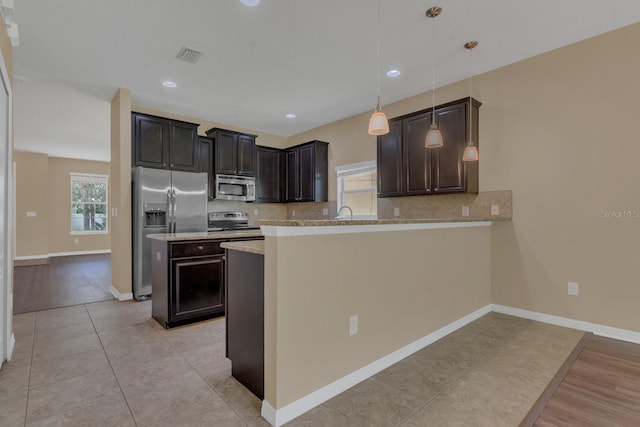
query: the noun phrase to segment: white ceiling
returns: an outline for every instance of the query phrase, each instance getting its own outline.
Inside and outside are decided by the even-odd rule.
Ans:
[[[377,83],[376,56],[376,0],[263,0],[259,6],[250,9],[236,0],[58,0],[15,0],[15,19],[20,27],[20,46],[14,48],[14,73],[27,79],[15,83],[16,148],[35,151],[31,146],[48,147],[56,156],[96,148],[94,155],[82,153],[85,158],[108,160],[109,131],[108,104],[119,86],[132,89],[133,104],[284,136],[288,136],[375,108]],[[381,72],[397,67],[403,74],[395,79],[382,77],[382,105],[430,90],[432,59],[437,65],[437,87],[468,77],[469,61],[463,44],[472,38],[481,42],[474,52],[474,75],[611,30],[640,21],[640,0],[472,0],[381,0]],[[183,45],[206,52],[197,64],[183,63],[174,57]],[[435,21],[438,41],[435,56],[431,56],[433,21],[425,16],[425,10],[438,4],[444,11]],[[165,80],[177,82],[177,89],[167,89],[160,84]],[[285,119],[285,113],[296,113],[297,119]]]

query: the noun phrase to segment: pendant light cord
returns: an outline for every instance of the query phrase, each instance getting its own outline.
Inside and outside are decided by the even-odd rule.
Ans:
[[[380,58],[380,0],[377,0],[377,25],[376,29],[377,47],[377,104],[376,111],[381,111],[380,102],[381,83]]]
[[[435,123],[435,47],[436,41],[435,20],[436,16],[433,16],[432,37],[432,42],[433,42],[431,51],[432,63],[432,127]]]
[[[472,137],[473,132],[472,125],[472,116],[473,112],[472,105],[472,78],[473,56],[473,48],[469,49],[470,54],[470,58],[469,63],[470,61],[469,72],[469,91],[470,97],[469,95],[470,100],[469,107],[469,141],[472,146],[473,142]]]

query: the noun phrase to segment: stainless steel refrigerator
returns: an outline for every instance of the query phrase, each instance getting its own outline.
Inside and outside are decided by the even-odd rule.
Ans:
[[[199,232],[207,231],[207,174],[164,170],[138,167],[132,172],[133,188],[132,224],[133,228],[133,294],[135,299],[140,300],[146,299],[152,294],[151,277],[151,241],[145,236],[149,234],[164,233]]]

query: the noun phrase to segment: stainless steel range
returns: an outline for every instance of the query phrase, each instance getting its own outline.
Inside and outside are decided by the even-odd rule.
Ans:
[[[240,230],[255,230],[260,229],[260,227],[254,226],[249,226],[248,221],[249,217],[247,213],[242,211],[223,211],[219,212],[208,212],[208,232],[217,231]]]

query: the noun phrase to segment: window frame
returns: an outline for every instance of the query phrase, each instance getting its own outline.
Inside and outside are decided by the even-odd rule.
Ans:
[[[373,171],[377,174],[377,162],[374,160],[362,162],[337,166],[335,168],[337,176],[337,206],[336,215],[344,205],[344,178],[348,176],[366,172]],[[377,211],[375,215],[353,215],[353,219],[378,219]],[[377,182],[372,188],[375,197],[377,197]],[[358,190],[356,191],[347,191],[347,193],[370,192],[369,190]]]
[[[76,172],[70,172],[70,224],[70,235],[98,235],[109,234],[109,226],[110,222],[108,213],[109,199],[109,175]],[[104,230],[86,230],[81,231],[73,230],[73,207],[74,203],[73,196],[73,187],[74,181],[94,182],[105,183],[105,200],[104,204],[105,208],[105,212],[106,226]],[[98,203],[94,202],[93,205],[102,205],[102,202]],[[79,178],[85,178],[83,179],[77,179]]]

